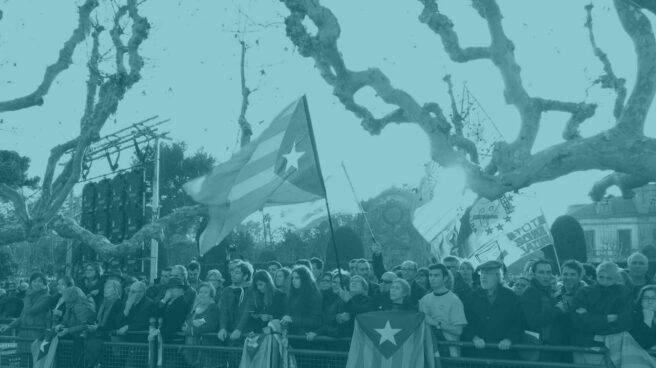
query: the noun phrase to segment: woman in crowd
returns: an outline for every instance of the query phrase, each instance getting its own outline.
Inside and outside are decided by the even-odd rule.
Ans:
[[[112,333],[121,327],[122,315],[124,308],[124,304],[122,300],[123,290],[121,283],[114,279],[109,279],[104,283],[102,303],[97,308],[96,324],[88,325],[89,336],[87,340],[87,358],[93,367],[99,362],[103,341],[109,341]]]
[[[270,321],[282,318],[285,308],[286,295],[274,286],[273,280],[268,272],[264,270],[259,270],[254,273],[253,280],[253,286],[250,291],[244,310],[237,325],[237,330],[248,333],[253,332],[260,334]]]
[[[417,270],[417,274],[415,278],[415,282],[425,290],[430,290],[430,287],[428,281],[428,268],[424,267],[422,267]]]
[[[188,345],[212,345],[216,344],[217,339],[214,337],[219,328],[219,308],[215,301],[215,291],[213,285],[207,282],[204,282],[199,285],[198,292],[193,306],[186,322],[185,333],[185,343]],[[202,367],[209,366],[208,356],[197,350],[184,350],[184,357],[187,364],[191,367]]]
[[[291,269],[284,267],[276,270],[274,282],[276,287],[286,295],[289,296],[290,287],[291,283]]]
[[[417,307],[413,305],[409,299],[411,290],[410,284],[405,280],[401,278],[393,280],[390,288],[388,300],[380,307],[381,310],[404,311],[416,311]]]
[[[586,346],[603,345],[603,341],[595,337],[616,334],[631,329],[632,303],[629,290],[621,284],[620,268],[614,262],[603,262],[596,268],[597,284],[580,288],[575,297],[573,304],[573,311],[570,315],[575,328],[572,338],[572,344],[576,346]],[[584,355],[576,353],[574,357],[576,363],[596,363],[601,356]]]
[[[291,283],[284,316],[282,318],[280,322],[289,326],[289,333],[295,335],[304,335],[308,332],[316,331],[321,324],[321,309],[322,305],[321,294],[318,290],[312,272],[305,266],[299,265],[293,268],[291,275]]]
[[[75,286],[74,280],[69,276],[62,276],[57,279],[56,289],[51,298],[52,314],[52,320],[51,322],[52,326],[58,325],[62,322],[63,316],[66,310],[66,307],[63,296],[65,289]]]
[[[78,287],[73,286],[64,290],[63,294],[63,298],[66,308],[61,324],[55,326],[55,330],[60,338],[73,339],[73,365],[76,367],[84,367],[85,340],[87,335],[87,326],[93,324],[96,319],[95,306],[93,301],[89,300],[84,292]]]
[[[471,288],[475,288],[474,275],[475,271],[473,265],[468,261],[463,261],[460,266],[458,271],[462,277],[463,281]]]
[[[0,328],[0,332],[19,327],[18,336],[25,339],[32,341],[38,338],[48,326],[48,318],[51,302],[46,285],[46,277],[41,273],[33,273],[30,278],[30,286],[26,293],[23,303],[23,308],[19,318],[15,320],[8,325]],[[30,344],[19,344],[19,352],[29,352]]]
[[[649,350],[656,346],[656,325],[655,321],[656,307],[656,285],[647,285],[642,288],[639,293],[637,298],[633,315],[632,327],[630,332],[633,337],[644,349]]]
[[[332,337],[347,337],[352,335],[352,328],[349,332],[348,326],[338,316],[345,312],[345,305],[348,298],[344,301],[339,294],[349,296],[348,289],[351,277],[346,274],[342,274],[340,283],[340,276],[336,273],[331,275],[331,288],[330,292],[326,291],[322,293],[321,326],[314,332],[305,333],[308,341],[312,341],[318,335]],[[346,290],[342,289],[341,284],[344,283]]]
[[[96,308],[101,304],[103,287],[102,278],[103,272],[101,267],[99,263],[90,263],[85,266],[84,276],[79,284],[79,288],[84,292],[87,297],[92,298],[95,303]]]
[[[206,276],[206,282],[212,285],[215,291],[215,295],[214,298],[215,302],[218,306],[223,288],[224,280],[223,276],[220,271],[216,269],[211,269],[213,270],[209,270]]]
[[[377,306],[374,300],[368,296],[369,290],[369,286],[367,281],[361,276],[357,275],[352,277],[351,277],[349,286],[351,297],[346,304],[346,308],[350,319],[354,319],[358,314],[376,310]]]

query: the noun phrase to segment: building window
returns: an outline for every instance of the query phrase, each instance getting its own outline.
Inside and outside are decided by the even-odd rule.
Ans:
[[[593,230],[585,230],[584,233],[585,240],[586,246],[586,251],[588,255],[589,256],[593,256],[596,254],[595,237],[595,231]]]
[[[619,257],[626,257],[630,254],[632,250],[631,237],[631,229],[622,229],[618,231],[618,239]]]
[[[649,212],[652,213],[656,213],[656,197],[655,197],[650,200],[649,208]]]
[[[611,213],[611,207],[610,198],[606,198],[598,202],[596,208],[598,214],[601,215],[610,215]]]

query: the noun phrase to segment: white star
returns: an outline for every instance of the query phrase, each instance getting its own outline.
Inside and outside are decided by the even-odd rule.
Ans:
[[[291,168],[292,167],[296,168],[298,171],[298,160],[306,153],[302,151],[296,151],[295,147],[295,143],[294,143],[292,148],[288,154],[284,154],[283,156],[285,157],[287,163],[285,171]]]
[[[396,345],[395,337],[393,337],[403,329],[392,329],[389,320],[387,320],[384,328],[380,329],[374,329],[375,331],[381,335],[380,342],[379,340],[379,345],[382,345],[385,341],[389,341],[395,345]]]
[[[48,340],[43,340],[40,346],[40,350],[41,352],[45,352],[45,347],[48,346],[49,342]]]

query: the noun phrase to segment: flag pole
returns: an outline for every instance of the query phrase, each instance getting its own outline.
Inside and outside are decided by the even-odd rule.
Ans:
[[[367,216],[357,195],[356,196],[355,190],[349,175],[343,162],[342,160],[341,165],[342,167],[346,177],[349,184],[355,201],[358,206],[359,209],[363,215],[365,220],[365,222],[370,233],[373,243],[377,243],[371,226]]]
[[[342,270],[339,258],[338,250],[336,245],[334,229],[328,200],[327,192],[324,179],[320,165],[317,148],[311,121],[307,99],[305,94],[302,99],[307,119],[309,135],[313,149],[313,153],[317,168],[321,184],[324,194],[324,199],[327,212],[332,244],[339,275],[340,287],[345,288],[344,282],[342,276]]]

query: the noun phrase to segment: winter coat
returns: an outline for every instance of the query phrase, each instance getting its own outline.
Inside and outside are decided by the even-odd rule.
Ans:
[[[597,284],[580,289],[576,294],[570,316],[572,321],[576,327],[572,337],[572,344],[580,346],[589,346],[594,345],[594,338],[597,334],[600,336],[619,333],[630,329],[632,320],[632,302],[629,289],[621,285],[603,286]],[[608,321],[607,316],[612,314],[618,315],[618,319],[612,323]],[[576,310],[580,308],[586,309],[586,313],[577,313]]]
[[[292,318],[292,322],[289,333],[297,335],[301,335],[307,332],[313,332],[317,330],[321,324],[322,318],[321,312],[322,310],[322,296],[320,292],[316,291],[311,296],[304,296],[298,295],[289,297],[287,302],[285,314],[290,316]]]

